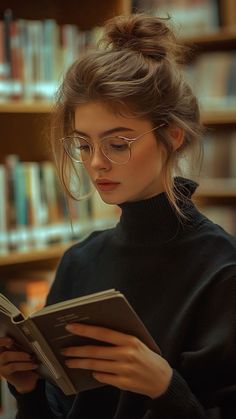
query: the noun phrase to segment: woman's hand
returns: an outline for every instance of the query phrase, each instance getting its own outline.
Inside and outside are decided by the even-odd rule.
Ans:
[[[132,336],[105,328],[82,324],[71,324],[66,326],[67,330],[74,334],[96,339],[113,345],[115,346],[99,346],[91,345],[75,347],[68,347],[62,351],[63,355],[71,357],[64,362],[70,368],[79,368],[91,370],[96,380],[102,383],[115,386],[122,390],[126,390],[146,395],[152,398],[160,397],[167,389],[171,380],[172,374],[172,369],[166,360],[156,353],[151,350],[137,338]]]
[[[17,349],[15,349],[14,343],[12,339],[7,337],[0,337],[0,375],[4,378],[11,384],[15,387],[18,392],[22,393],[31,392],[35,387],[39,376],[34,370],[39,366],[33,360],[31,355],[25,352],[20,351]]]

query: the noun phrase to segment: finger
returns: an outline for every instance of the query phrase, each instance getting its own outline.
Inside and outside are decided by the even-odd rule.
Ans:
[[[110,374],[101,372],[93,372],[93,377],[98,381],[104,384],[111,385],[124,390],[129,388],[129,387],[125,385],[125,382],[124,378],[114,374]]]
[[[127,345],[129,342],[130,338],[134,338],[132,336],[116,331],[110,329],[97,326],[83,324],[75,323],[71,323],[66,326],[66,328],[69,332],[82,336],[88,337],[115,345]]]
[[[65,361],[66,366],[70,368],[84,369],[87,370],[96,371],[114,374],[118,374],[121,373],[122,369],[121,365],[118,363],[114,361],[95,360],[93,359],[69,359]]]
[[[106,346],[86,345],[82,346],[71,347],[65,348],[61,351],[62,355],[66,356],[82,358],[93,358],[97,359],[116,360],[121,360],[125,358],[124,348],[123,347],[115,346],[111,347]]]
[[[0,340],[0,347],[11,347],[9,346],[13,345],[13,340],[11,338],[7,337],[1,337]]]
[[[8,351],[4,351],[0,356],[0,364],[3,365],[10,362],[27,361],[28,361],[32,360],[32,356],[29,354],[25,352]]]
[[[16,363],[11,363],[7,364],[2,367],[1,368],[1,375],[4,377],[8,376],[16,372],[34,370],[38,368],[39,366],[38,364],[32,363],[28,363],[30,362],[25,363],[19,362],[20,363],[14,362]]]

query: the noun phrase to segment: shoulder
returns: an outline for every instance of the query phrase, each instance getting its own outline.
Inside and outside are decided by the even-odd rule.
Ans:
[[[198,227],[198,231],[199,237],[203,240],[204,240],[206,245],[209,244],[216,245],[220,246],[221,251],[222,250],[222,246],[226,250],[232,250],[232,253],[233,251],[236,258],[236,238],[232,235],[224,230],[220,225],[216,224],[209,219],[205,217],[202,222]],[[216,246],[215,245],[215,250],[217,250]]]
[[[227,232],[220,226],[216,224],[207,218],[204,218],[197,228],[192,234],[189,244],[190,246],[192,243],[196,258],[200,264],[200,262],[206,263],[207,266],[213,267],[216,272],[224,270],[228,270],[236,276],[236,238]]]
[[[100,250],[111,238],[113,236],[114,228],[111,229],[95,231],[88,235],[86,238],[67,249],[63,256],[63,259],[70,260],[80,257],[80,258],[85,257],[92,257],[96,255]]]

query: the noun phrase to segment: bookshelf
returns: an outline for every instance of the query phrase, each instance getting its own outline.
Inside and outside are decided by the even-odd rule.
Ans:
[[[5,141],[1,141],[0,162],[4,159],[7,154],[18,154],[22,160],[40,162],[50,159],[50,153],[45,136],[45,132],[52,105],[51,101],[41,100],[12,100],[8,99],[0,103],[0,124],[1,128],[0,135]],[[99,2],[99,8],[96,0],[89,0],[80,4],[75,0],[70,1],[66,6],[63,0],[42,0],[40,4],[29,1],[22,3],[12,0],[2,0],[0,7],[1,14],[7,9],[11,9],[15,19],[34,19],[38,20],[49,19],[54,19],[60,24],[76,24],[82,29],[87,30],[97,25],[101,25],[108,18],[118,14],[130,13],[132,6],[138,7],[130,0],[115,0]],[[207,54],[211,51],[232,51],[235,46],[236,39],[235,2],[230,0],[220,1],[220,25],[217,30],[200,35],[182,36],[182,40],[185,44],[193,46],[193,57],[197,56],[202,53]],[[0,256],[0,270],[7,266],[20,266],[28,263],[31,267],[35,266],[39,261],[47,263],[51,260],[54,266],[62,254],[67,245],[52,245],[46,250],[34,250],[26,252],[13,252]],[[233,179],[219,179],[213,183],[209,178],[207,182],[203,182],[196,196],[198,201],[204,205],[215,202],[236,207],[236,190]],[[204,110],[202,117],[203,123],[215,132],[223,127],[227,127],[227,131],[236,128],[236,109],[227,109]]]
[[[0,164],[8,154],[18,154],[22,160],[40,162],[50,159],[50,153],[45,136],[45,132],[52,105],[51,101],[39,100],[10,100],[0,101]],[[86,30],[101,24],[107,19],[117,14],[128,14],[132,9],[132,0],[115,0],[103,1],[91,0],[83,1],[71,0],[67,3],[63,0],[42,0],[38,3],[27,0],[20,2],[16,0],[1,0],[0,9],[1,16],[6,9],[11,9],[15,19],[28,19],[33,20],[54,19],[60,24],[76,24],[82,29]],[[54,244],[41,249],[34,249],[22,252],[12,251],[4,255],[0,255],[0,280],[3,282],[22,271],[28,270],[55,269],[58,261],[64,252],[73,242]],[[195,55],[202,51],[208,51],[221,49],[228,50],[235,48],[236,34],[236,25],[235,13],[232,13],[231,7],[235,9],[235,0],[221,1],[222,24],[220,30],[214,33],[190,37],[184,37],[183,42],[195,47]],[[236,196],[235,185],[229,180],[227,184],[222,178],[217,184],[212,182],[202,185],[196,197],[199,202],[209,206],[213,203],[236,206]],[[203,123],[217,130],[220,126],[236,127],[236,113],[235,109],[225,110],[203,112]],[[9,411],[8,406],[5,411],[3,405],[3,409],[0,413],[0,418],[7,419]]]
[[[19,156],[20,160],[26,162],[35,162],[39,164],[45,161],[51,161],[49,146],[47,140],[48,121],[52,107],[52,102],[48,100],[36,99],[26,99],[19,98],[15,100],[10,97],[0,99],[0,132],[1,138],[0,161],[3,165],[6,156],[13,154]],[[87,31],[96,26],[101,26],[105,20],[115,15],[129,13],[131,9],[131,1],[127,0],[114,0],[107,2],[99,2],[99,8],[96,0],[91,0],[79,3],[75,0],[71,0],[66,6],[63,0],[42,0],[42,2],[34,4],[29,0],[21,4],[15,0],[6,1],[2,0],[0,7],[1,19],[3,20],[5,11],[11,9],[13,20],[25,20],[42,22],[46,19],[52,19],[59,25],[76,25],[80,30]],[[62,255],[65,249],[69,244],[55,244],[51,245],[46,249],[35,249],[21,252],[15,251],[0,255],[0,272],[7,266],[16,267],[27,264],[32,267],[40,262],[47,262],[51,261],[54,265]]]
[[[0,103],[0,113],[3,114],[19,114],[17,113],[24,114],[46,114],[50,113],[52,106],[52,102],[48,102],[44,100],[30,101],[18,100],[20,101],[9,101],[5,103]]]

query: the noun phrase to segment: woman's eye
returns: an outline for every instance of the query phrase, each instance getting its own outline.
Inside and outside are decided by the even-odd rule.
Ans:
[[[116,150],[120,150],[121,151],[127,149],[128,145],[127,147],[127,144],[111,144],[111,147]]]
[[[112,150],[117,151],[123,151],[127,150],[128,146],[128,143],[126,141],[118,139],[113,139],[109,141],[108,142],[107,146]]]
[[[76,147],[79,151],[89,151],[90,149],[91,148],[87,145],[80,145]]]

